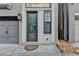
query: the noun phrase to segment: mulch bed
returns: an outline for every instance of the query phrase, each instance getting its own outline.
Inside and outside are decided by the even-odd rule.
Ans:
[[[65,41],[66,40],[58,40],[58,44],[57,44],[59,49],[63,52],[66,53],[75,53],[79,54],[79,47],[73,47],[70,43]]]

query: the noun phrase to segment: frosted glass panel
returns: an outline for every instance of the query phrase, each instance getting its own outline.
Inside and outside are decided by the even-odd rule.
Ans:
[[[45,17],[44,21],[47,22],[51,22],[51,11],[44,11],[44,19]]]
[[[26,7],[33,7],[37,8],[41,7],[50,8],[50,3],[26,3]]]

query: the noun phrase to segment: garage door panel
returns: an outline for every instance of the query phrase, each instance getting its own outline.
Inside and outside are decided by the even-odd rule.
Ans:
[[[15,32],[17,31],[13,32],[12,31],[8,33],[9,38],[10,36],[13,37],[18,37],[19,35],[18,34],[20,33]]]
[[[12,26],[10,25],[15,25],[15,26],[19,24],[18,21],[10,21],[8,22],[9,24],[8,25]]]
[[[18,16],[0,16],[0,43],[17,43],[19,39],[19,23],[17,17]]]
[[[8,22],[7,24],[6,22],[7,25],[0,25],[0,43],[18,43],[18,39],[19,41],[18,37],[19,39],[19,29],[18,25],[8,25]],[[5,32],[8,31],[8,33]],[[12,20],[12,22],[13,22],[13,21]],[[4,23],[3,22],[3,24],[4,24]]]
[[[19,32],[18,26],[9,26],[8,31],[8,36],[10,37],[11,36],[16,37],[17,36],[18,38]]]
[[[7,27],[5,26],[0,26],[0,38],[3,39],[1,38],[5,39],[7,35],[6,33]]]
[[[2,31],[6,30],[7,26],[0,26],[0,30],[4,30]]]
[[[6,39],[6,37],[0,37],[0,43],[8,43]]]
[[[9,21],[8,30],[8,38],[10,43],[18,43],[18,42],[19,38],[18,40],[19,36],[19,22],[15,21]]]
[[[14,38],[10,38],[10,36],[8,39],[10,43],[18,43],[19,41],[20,40],[16,37]]]
[[[0,21],[0,26],[4,26],[2,25],[6,26],[8,22],[6,21]]]
[[[8,26],[8,31],[16,31],[20,28],[18,26]]]

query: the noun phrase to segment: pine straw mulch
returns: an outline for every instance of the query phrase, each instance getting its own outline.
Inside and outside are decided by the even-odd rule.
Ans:
[[[64,40],[58,40],[58,44],[57,44],[59,49],[63,52],[66,53],[75,53],[79,54],[79,47],[74,47],[68,42]]]

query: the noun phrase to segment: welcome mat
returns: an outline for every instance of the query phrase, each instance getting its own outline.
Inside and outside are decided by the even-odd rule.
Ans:
[[[30,51],[34,50],[38,48],[38,45],[25,45],[24,49]]]

